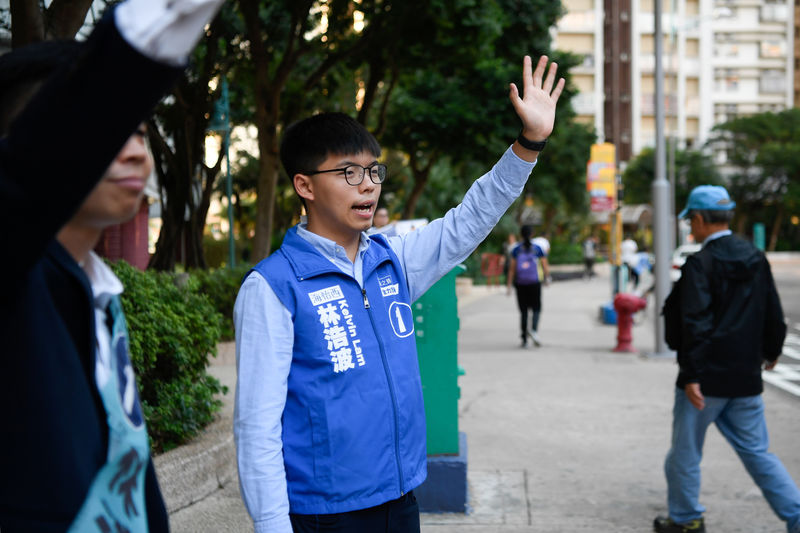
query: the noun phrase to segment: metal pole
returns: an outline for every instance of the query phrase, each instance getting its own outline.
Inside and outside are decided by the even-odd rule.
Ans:
[[[229,155],[230,135],[230,127],[225,132],[225,147],[226,169],[226,184],[227,206],[229,225],[229,268],[235,268],[235,251],[234,228],[233,210],[231,201],[232,195],[232,184]]]
[[[665,177],[666,158],[665,153],[664,87],[662,13],[662,0],[655,0],[654,10],[655,14],[655,102],[656,122],[655,178],[652,187],[654,215],[655,293],[656,308],[655,319],[655,356],[662,356],[671,354],[666,345],[664,334],[664,324],[660,311],[670,289],[669,262],[671,251],[669,236],[670,203],[669,198],[670,186]]]
[[[676,154],[678,135],[678,110],[677,106],[681,105],[678,99],[678,80],[679,74],[675,59],[677,44],[677,30],[676,26],[677,14],[677,0],[671,0],[670,39],[670,50],[669,54],[670,62],[669,68],[671,81],[670,100],[671,117],[669,130],[670,132],[668,146],[668,181],[670,185],[669,200],[669,244],[671,249],[676,247],[677,225],[674,215],[676,207],[675,201],[676,181]]]

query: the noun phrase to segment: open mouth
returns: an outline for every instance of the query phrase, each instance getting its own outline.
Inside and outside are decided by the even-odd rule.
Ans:
[[[363,204],[354,205],[352,209],[353,209],[358,213],[362,215],[371,215],[374,203],[365,203]]]

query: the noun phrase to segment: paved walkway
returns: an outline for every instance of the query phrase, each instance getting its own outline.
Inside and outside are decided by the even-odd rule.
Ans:
[[[665,483],[661,466],[668,447],[676,366],[673,359],[653,359],[640,354],[614,353],[616,328],[599,323],[599,307],[610,299],[610,282],[604,271],[596,279],[559,281],[544,289],[540,335],[544,344],[541,348],[519,349],[515,300],[499,288],[474,287],[460,298],[459,362],[467,372],[460,379],[459,429],[467,434],[470,514],[423,514],[422,533],[602,532],[649,532],[654,515],[665,512]],[[199,441],[155,460],[170,509],[174,532],[250,532],[253,528],[239,496],[230,433],[230,392],[222,419]],[[719,533],[777,533],[785,530],[716,429],[708,433],[703,470],[702,500],[707,507],[707,530]],[[773,451],[781,458],[796,480],[800,480],[800,400],[770,387],[764,394]],[[634,346],[646,353],[654,350],[653,302],[635,321]],[[233,388],[235,377],[230,346],[225,344],[219,363],[211,371]],[[211,475],[205,466],[212,459]]]

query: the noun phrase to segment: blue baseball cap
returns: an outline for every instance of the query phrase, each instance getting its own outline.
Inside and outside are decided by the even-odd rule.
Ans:
[[[679,219],[685,218],[690,211],[695,210],[730,210],[734,208],[736,204],[731,200],[727,191],[724,187],[720,186],[706,185],[702,185],[694,188],[690,193],[686,207],[681,212],[678,216]]]

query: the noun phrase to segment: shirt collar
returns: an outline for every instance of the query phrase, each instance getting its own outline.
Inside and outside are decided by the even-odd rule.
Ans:
[[[297,229],[297,234],[302,238],[308,242],[327,258],[332,260],[335,258],[348,258],[344,248],[335,242],[331,240],[309,231],[306,223],[299,223]],[[360,236],[358,253],[360,257],[369,248],[370,242],[369,236],[363,231]]]
[[[95,307],[105,308],[112,297],[116,295],[120,295],[123,291],[123,286],[121,282],[109,267],[105,264],[103,260],[93,252],[90,251],[88,256],[81,266],[90,281]]]
[[[732,230],[728,229],[724,229],[726,230],[721,230],[711,234],[703,242],[703,246],[707,245],[707,244],[713,240],[732,234]]]

